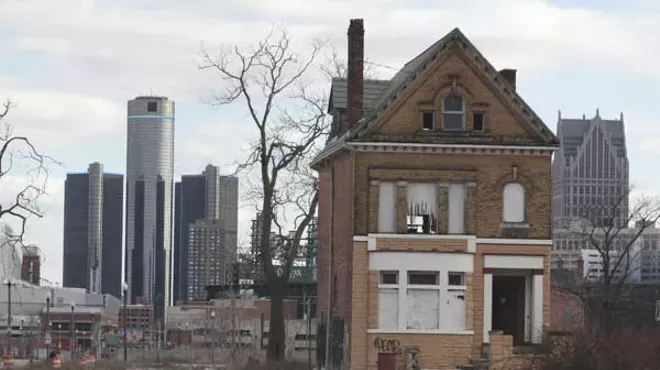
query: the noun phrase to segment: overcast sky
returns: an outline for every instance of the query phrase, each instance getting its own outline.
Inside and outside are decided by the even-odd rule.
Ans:
[[[52,167],[47,196],[41,200],[45,218],[30,220],[26,242],[38,244],[44,254],[43,277],[61,283],[62,269],[63,184],[66,173],[86,171],[89,162],[100,161],[108,172],[125,172],[126,101],[142,94],[165,95],[176,101],[175,175],[199,173],[208,162],[219,165],[226,174],[232,171],[231,163],[241,158],[244,141],[255,131],[240,106],[211,109],[201,101],[211,89],[219,87],[220,81],[215,73],[195,69],[202,42],[212,53],[224,44],[248,43],[261,39],[275,22],[286,25],[295,44],[302,47],[315,39],[325,39],[344,56],[346,48],[346,31],[350,18],[365,18],[365,56],[374,63],[397,68],[455,27],[459,27],[496,68],[518,68],[518,91],[554,131],[559,109],[564,117],[594,116],[598,107],[603,118],[616,118],[624,111],[632,180],[640,192],[655,193],[659,175],[654,165],[660,154],[660,130],[655,109],[660,98],[660,1],[586,0],[582,1],[498,0],[469,1],[419,0],[400,1],[388,0],[332,1],[317,0],[105,0],[0,0],[0,99],[10,98],[18,104],[7,118],[18,134],[28,135],[39,149],[64,163],[62,167]],[[254,210],[246,206],[239,210],[239,239],[245,239]],[[0,179],[0,201],[6,201],[21,178]],[[384,67],[377,70],[379,77],[390,76],[393,70]]]

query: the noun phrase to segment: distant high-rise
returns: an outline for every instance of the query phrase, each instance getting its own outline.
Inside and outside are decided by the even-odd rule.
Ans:
[[[583,218],[588,220],[596,227],[612,224],[618,227],[626,227],[628,214],[629,168],[625,138],[623,113],[619,120],[603,120],[597,110],[596,117],[589,119],[564,119],[559,115],[557,126],[557,134],[561,143],[560,148],[553,161],[552,211],[554,220]]]
[[[41,256],[39,250],[36,246],[27,246],[23,248],[23,252],[21,270],[21,280],[26,281],[32,284],[36,285],[40,285],[40,268]]]
[[[191,251],[190,242],[190,225],[204,219],[212,223],[213,232],[222,232],[223,239],[222,243],[223,253],[226,257],[224,261],[218,263],[227,263],[226,258],[235,262],[236,256],[238,213],[238,178],[233,176],[221,176],[218,166],[207,165],[202,174],[182,176],[181,182],[177,182],[175,186],[175,203],[174,252],[174,301],[195,299],[189,277],[190,256]],[[207,248],[196,243],[196,248]]]
[[[65,181],[63,285],[67,287],[76,287],[85,288],[90,292],[111,294],[117,297],[121,297],[122,234],[123,214],[123,175],[103,173],[103,166],[99,163],[91,163],[87,173],[69,173]]]
[[[148,96],[128,101],[127,134],[127,150],[126,243],[126,263],[125,272],[130,298],[134,304],[139,299],[154,305],[155,317],[162,322],[165,314],[165,307],[169,305],[170,298],[170,262],[172,214],[174,139],[175,103],[165,97],[154,97]]]

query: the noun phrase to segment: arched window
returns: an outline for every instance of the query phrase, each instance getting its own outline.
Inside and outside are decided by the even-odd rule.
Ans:
[[[443,129],[448,130],[457,131],[464,130],[464,102],[462,97],[456,93],[452,93],[443,98]]]
[[[522,185],[515,183],[509,183],[504,187],[503,194],[503,222],[520,223],[525,221],[525,191]]]

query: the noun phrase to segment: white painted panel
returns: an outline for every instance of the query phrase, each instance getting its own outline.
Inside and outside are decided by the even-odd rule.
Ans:
[[[521,184],[511,183],[505,186],[503,192],[503,218],[504,222],[525,222],[525,191]]]
[[[484,268],[498,268],[521,269],[543,269],[543,256],[539,256],[501,255],[485,255]]]
[[[448,207],[449,212],[448,223],[448,234],[463,234],[465,231],[465,199],[466,193],[464,184],[450,184],[448,191],[448,198],[449,202]]]
[[[444,271],[467,272],[473,272],[473,255],[462,253],[433,253],[411,252],[376,252],[369,255],[370,270],[406,270],[429,271]]]
[[[442,328],[450,332],[455,332],[464,331],[466,322],[465,291],[448,291],[444,294],[444,298],[441,307],[440,317],[441,317]]]
[[[378,303],[379,311],[379,329],[398,329],[398,306],[399,296],[398,289],[394,288],[379,288],[379,299]]]
[[[489,333],[492,327],[492,300],[493,278],[493,274],[484,274],[484,289],[483,316],[484,314],[483,321],[484,328],[483,333],[483,343],[489,343]]]
[[[532,284],[532,334],[531,332],[532,343],[541,343],[543,332],[542,334],[543,316],[543,283],[544,275],[533,275]]]
[[[406,329],[421,330],[431,330],[439,328],[439,289],[407,289],[407,306]]]
[[[392,233],[396,232],[396,182],[381,182],[379,185],[379,201],[378,224],[378,233]]]

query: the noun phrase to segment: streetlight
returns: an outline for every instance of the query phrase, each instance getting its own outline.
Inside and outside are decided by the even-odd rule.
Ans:
[[[5,278],[3,284],[8,287],[8,305],[7,328],[7,333],[8,337],[7,344],[7,353],[12,355],[12,343],[11,345],[12,337],[12,324],[11,301],[11,292],[12,282],[11,278]]]
[[[210,362],[213,363],[214,361],[213,355],[215,344],[215,326],[214,321],[216,314],[215,310],[211,312],[211,349],[209,353],[210,353]]]
[[[190,349],[190,358],[191,364],[194,363],[193,349],[192,342],[192,332],[188,330],[190,325],[189,322],[187,322],[185,323],[186,331],[188,336]]]
[[[50,311],[50,306],[51,294],[49,290],[46,295],[46,335],[45,333],[46,350],[47,356],[50,356],[51,334],[51,328],[50,315],[49,317]]]
[[[70,329],[70,344],[71,358],[72,362],[74,360],[75,348],[76,347],[75,342],[76,338],[75,337],[75,301],[72,300],[70,303],[71,312]]]
[[[124,362],[127,362],[127,330],[126,325],[127,317],[127,301],[128,285],[124,280],[122,283],[123,306],[122,320],[123,332],[123,352]]]

